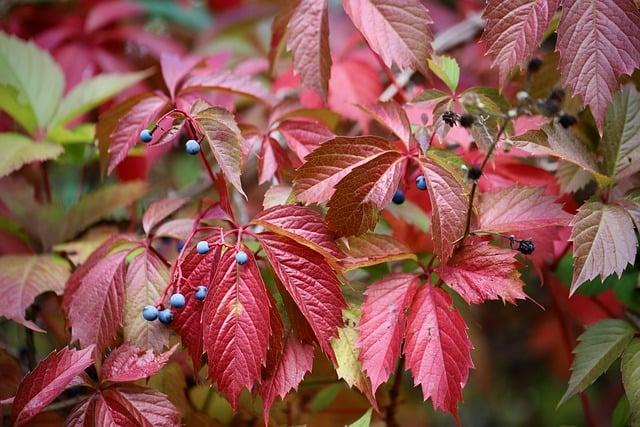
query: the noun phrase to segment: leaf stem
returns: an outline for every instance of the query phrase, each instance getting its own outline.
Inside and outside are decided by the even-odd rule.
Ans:
[[[401,356],[398,362],[395,373],[394,381],[391,388],[389,393],[390,401],[386,411],[385,418],[386,423],[388,427],[398,427],[395,417],[397,407],[400,388],[402,381],[403,372],[404,368],[404,357]]]

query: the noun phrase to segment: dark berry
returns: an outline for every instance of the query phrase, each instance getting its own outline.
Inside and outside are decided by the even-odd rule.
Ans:
[[[544,103],[544,109],[545,113],[549,116],[553,116],[555,115],[560,111],[561,107],[561,102],[555,99],[549,98]]]
[[[183,247],[184,249],[185,242],[181,240],[182,241],[178,241],[176,245],[176,248],[178,252],[182,251]]]
[[[200,144],[196,141],[192,139],[191,139],[186,142],[185,147],[186,152],[191,155],[195,155],[199,153],[200,151]]]
[[[179,293],[174,293],[170,298],[170,303],[171,307],[180,309],[184,307],[186,303],[185,296]]]
[[[139,135],[139,139],[144,143],[147,143],[151,141],[153,137],[152,138],[152,133],[147,129],[145,129],[141,131]]]
[[[416,186],[419,190],[423,191],[427,189],[427,185],[426,178],[422,175],[421,175],[416,178]]]
[[[529,73],[534,73],[538,71],[539,71],[543,64],[542,60],[538,58],[532,58],[529,62],[527,66],[527,69]]]
[[[549,96],[549,99],[555,100],[559,102],[561,102],[564,100],[566,93],[564,89],[560,88],[557,88],[553,90]]]
[[[535,248],[535,246],[532,240],[520,240],[518,246],[517,250],[522,253],[526,255],[529,255],[534,252]]]
[[[158,317],[158,310],[156,307],[151,305],[148,305],[143,308],[143,318],[148,321],[153,321],[157,319]]]
[[[455,126],[458,121],[460,117],[458,114],[452,111],[445,111],[442,115],[442,120],[447,124],[452,127]]]
[[[577,119],[575,116],[567,114],[561,114],[558,120],[561,125],[566,129],[576,124],[577,123]]]
[[[194,295],[197,300],[202,301],[204,300],[208,292],[208,288],[205,286],[201,285],[197,287],[197,288]]]
[[[480,179],[482,172],[481,168],[477,166],[474,166],[468,169],[468,178],[475,181],[476,180]]]
[[[173,314],[170,309],[163,309],[163,310],[159,312],[158,318],[161,323],[166,324],[170,324],[173,320]]]
[[[241,250],[236,253],[235,258],[236,262],[240,265],[243,265],[247,263],[249,258],[246,252],[245,252]]]
[[[201,255],[208,253],[210,249],[209,247],[209,243],[206,241],[199,241],[196,246],[196,250],[198,254],[203,254]]]
[[[467,128],[471,127],[474,123],[475,121],[475,117],[471,114],[464,114],[460,116],[459,122],[462,127]]]
[[[405,199],[405,195],[403,191],[401,190],[396,190],[394,194],[392,199],[393,203],[399,205],[404,203]]]

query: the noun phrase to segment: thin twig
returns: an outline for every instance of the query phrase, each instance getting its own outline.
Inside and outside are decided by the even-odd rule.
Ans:
[[[398,398],[403,375],[404,365],[404,357],[401,357],[397,364],[394,381],[390,390],[390,401],[386,411],[385,418],[386,423],[388,427],[398,427],[395,417],[398,402]]]

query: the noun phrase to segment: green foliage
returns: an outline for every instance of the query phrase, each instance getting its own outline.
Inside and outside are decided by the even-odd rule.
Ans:
[[[454,58],[447,56],[433,56],[428,62],[429,69],[453,91],[454,93],[457,88],[459,82],[460,70],[458,63]]]
[[[622,378],[627,398],[629,402],[630,412],[629,425],[632,427],[640,426],[640,338],[635,338],[629,343],[622,356],[621,368],[622,374]]]
[[[6,176],[12,172],[19,169],[24,165],[36,161],[41,161],[56,159],[63,151],[61,146],[44,141],[37,142],[26,136],[16,133],[0,133],[0,151],[3,155],[0,159],[0,177]]]

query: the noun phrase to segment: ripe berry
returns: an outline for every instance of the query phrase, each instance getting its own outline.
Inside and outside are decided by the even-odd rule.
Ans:
[[[422,175],[421,175],[416,178],[416,186],[419,190],[423,191],[427,189],[427,185],[426,178]]]
[[[197,300],[202,301],[203,301],[208,293],[208,288],[205,286],[201,285],[197,287],[197,288],[194,295]]]
[[[235,256],[236,261],[239,265],[243,265],[247,263],[249,257],[248,257],[247,253],[241,250],[242,251],[237,252]]]
[[[539,71],[543,64],[542,60],[538,58],[532,58],[529,62],[527,66],[527,69],[529,73],[534,73],[538,71]]]
[[[535,248],[535,246],[532,240],[521,240],[517,243],[519,243],[517,250],[526,255],[528,255],[534,252]]]
[[[143,318],[148,321],[153,321],[157,319],[158,317],[158,310],[155,306],[149,305],[148,305],[143,308]]]
[[[152,133],[147,129],[145,129],[141,131],[139,135],[139,139],[144,143],[147,143],[151,141],[152,139]]]
[[[560,115],[559,120],[558,118],[560,124],[566,129],[576,124],[577,123],[577,119],[575,116],[564,113]]]
[[[173,314],[170,309],[165,309],[161,311],[160,310],[158,317],[160,322],[164,324],[170,324],[173,320]]]
[[[482,174],[482,170],[478,166],[474,166],[470,168],[469,167],[468,173],[467,175],[469,179],[474,180],[474,181],[479,179],[480,178]]]
[[[171,307],[180,309],[184,307],[186,303],[185,296],[179,293],[174,293],[170,298],[170,303]]]
[[[191,139],[186,142],[185,149],[187,153],[191,155],[195,155],[199,153],[200,151],[200,145],[195,140]]]
[[[462,127],[467,128],[471,127],[474,123],[475,121],[475,117],[471,114],[464,114],[460,116],[459,122]]]
[[[209,252],[209,245],[207,241],[199,241],[196,246],[196,250],[198,254],[205,254]]]
[[[452,111],[445,111],[442,115],[442,120],[447,124],[452,127],[455,126],[460,117],[458,114]]]
[[[403,191],[401,190],[396,190],[393,196],[392,200],[395,204],[399,205],[405,202],[405,195]]]

